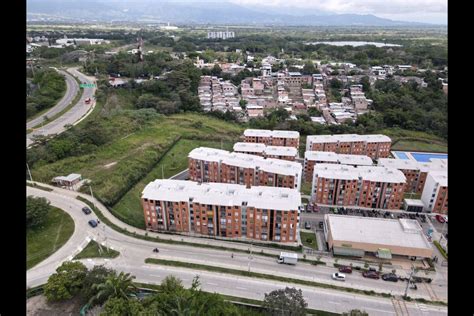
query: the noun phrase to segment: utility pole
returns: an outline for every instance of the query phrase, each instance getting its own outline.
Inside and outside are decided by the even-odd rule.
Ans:
[[[439,240],[439,244],[441,241],[441,240],[443,237],[445,229],[446,222],[444,222],[442,228],[441,234]]]
[[[30,177],[30,181],[33,182],[33,181],[29,167],[28,163],[26,163],[28,172]]]
[[[412,270],[410,274],[409,278],[407,282],[407,285],[405,291],[404,297],[407,297],[407,293],[409,285],[411,281],[412,277],[415,272],[415,268],[412,264]]]
[[[162,179],[164,179],[164,165],[162,165]]]

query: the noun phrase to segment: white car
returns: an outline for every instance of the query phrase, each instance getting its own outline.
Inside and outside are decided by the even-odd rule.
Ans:
[[[341,273],[333,273],[332,275],[332,279],[341,281],[345,281],[345,276],[346,278],[345,274]]]
[[[446,223],[448,223],[448,216],[446,215],[444,216],[443,217]]]

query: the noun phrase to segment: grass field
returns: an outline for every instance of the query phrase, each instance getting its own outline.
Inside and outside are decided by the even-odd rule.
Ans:
[[[114,213],[119,214],[121,218],[125,220],[129,224],[136,227],[145,228],[143,216],[143,212],[140,201],[141,192],[148,183],[157,179],[162,179],[163,174],[165,178],[169,178],[174,175],[187,168],[188,164],[187,154],[193,149],[202,146],[216,148],[221,148],[221,142],[196,140],[180,139],[170,150],[156,166],[141,180],[118,201],[113,207]],[[233,142],[222,142],[222,149],[228,150],[232,150]]]
[[[315,250],[319,250],[316,237],[314,232],[300,232],[300,234],[301,242],[302,242],[304,246],[309,247]]]
[[[311,195],[311,184],[312,186],[311,182],[302,181],[301,190],[301,194],[306,195]]]
[[[93,240],[91,240],[85,248],[77,255],[73,258],[75,260],[89,258],[113,258],[118,257],[120,253],[118,251],[102,246],[101,245],[102,251],[102,253],[99,248],[99,244]]]
[[[448,145],[445,139],[423,132],[410,131],[394,128],[389,128],[377,132],[388,136],[392,139],[392,150],[411,151],[439,152],[447,152]]]
[[[168,117],[160,116],[132,132],[126,130],[132,120],[118,111],[117,114],[111,114],[103,120],[114,133],[114,139],[110,142],[87,154],[65,158],[53,163],[34,166],[31,171],[34,179],[43,182],[48,182],[55,176],[73,173],[79,173],[86,179],[91,179],[94,195],[101,199],[108,206],[114,205],[131,189],[152,171],[161,173],[161,166],[157,165],[178,140],[189,140],[177,147],[168,160],[164,161],[167,175],[170,176],[184,169],[186,165],[186,157],[189,151],[201,142],[220,148],[221,141],[229,149],[230,144],[236,141],[242,132],[243,128],[234,124],[202,115],[190,113],[174,115]],[[138,224],[132,218],[131,223]],[[122,210],[127,209],[125,206],[120,208]]]
[[[53,207],[51,207],[44,226],[33,229],[27,229],[27,269],[31,268],[48,257],[65,244],[74,232],[74,223],[70,215],[60,209]]]

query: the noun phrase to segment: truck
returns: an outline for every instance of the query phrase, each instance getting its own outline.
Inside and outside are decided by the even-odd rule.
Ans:
[[[298,259],[298,255],[295,253],[291,253],[281,252],[280,256],[278,258],[277,262],[281,264],[287,264],[294,265],[296,264]]]

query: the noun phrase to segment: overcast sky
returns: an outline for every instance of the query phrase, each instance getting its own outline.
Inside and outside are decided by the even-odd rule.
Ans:
[[[447,0],[290,0],[229,0],[233,3],[247,5],[265,5],[277,7],[285,7],[290,6],[294,7],[311,9],[311,11],[316,10],[328,13],[345,14],[343,13],[364,14],[372,14],[379,17],[402,21],[408,21],[441,24],[447,24]]]

